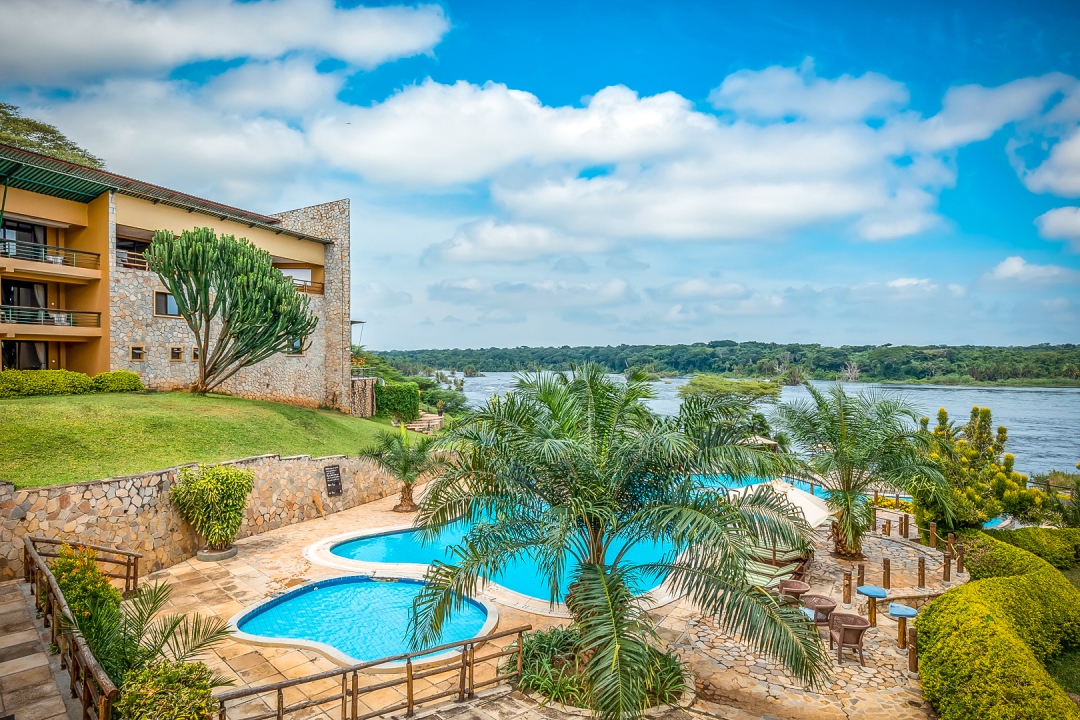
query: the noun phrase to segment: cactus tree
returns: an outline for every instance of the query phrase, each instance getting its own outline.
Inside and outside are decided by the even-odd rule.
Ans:
[[[226,235],[218,236],[211,228],[196,228],[176,236],[170,231],[157,231],[145,254],[148,264],[175,299],[178,311],[193,332],[198,353],[198,378],[190,389],[197,393],[209,392],[240,370],[294,347],[298,341],[306,348],[307,338],[317,325],[317,318],[310,310],[310,299],[297,291],[292,281],[272,266],[272,256],[243,238]]]

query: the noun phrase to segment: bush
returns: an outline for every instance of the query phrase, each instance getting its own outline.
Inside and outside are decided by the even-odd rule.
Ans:
[[[1080,641],[1080,592],[1049,564],[1026,551],[998,541],[985,534],[975,533],[967,542],[971,582],[951,590],[932,602],[917,618],[919,657],[923,691],[943,720],[1080,720],[1080,711],[1047,672],[1042,663]]]
[[[135,392],[146,390],[138,374],[127,370],[118,370],[98,374],[92,378],[92,387],[94,392],[102,393],[123,392]]]
[[[250,470],[243,470],[227,465],[201,465],[196,469],[187,466],[180,469],[179,478],[170,490],[170,498],[180,513],[205,540],[210,550],[226,550],[234,541],[243,521],[248,496],[253,490],[254,473]]]
[[[1074,567],[1080,559],[1080,529],[1057,529],[1031,527],[1012,530],[988,530],[984,532],[995,539],[1020,548],[1037,556],[1059,569],[1068,569]]]
[[[217,703],[211,692],[214,685],[214,675],[206,665],[200,662],[159,662],[129,674],[122,687],[119,701],[115,707],[115,716],[121,720],[210,720],[217,712]]]
[[[377,414],[392,417],[398,417],[406,422],[419,418],[419,406],[420,398],[418,386],[412,382],[393,382],[387,381],[381,384],[376,384],[375,389],[376,408]]]
[[[78,617],[89,617],[91,603],[109,603],[119,606],[122,596],[96,564],[96,552],[91,549],[77,549],[65,544],[60,546],[59,556],[50,563],[50,568],[65,599],[72,614]]]
[[[443,403],[443,409],[445,413],[453,415],[461,412],[466,409],[467,403],[466,396],[461,392],[440,388],[434,388],[421,391],[421,400],[428,405],[433,406],[437,406],[440,401]]]
[[[91,378],[85,374],[63,370],[5,370],[0,373],[0,398],[5,398],[52,395],[73,395],[93,392]]]

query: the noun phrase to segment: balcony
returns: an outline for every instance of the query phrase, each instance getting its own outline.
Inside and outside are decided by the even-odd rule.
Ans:
[[[294,285],[299,292],[310,294],[320,295],[324,294],[324,283],[296,278],[292,278]]]
[[[96,312],[4,305],[0,305],[0,336],[9,339],[22,339],[75,341],[101,336],[101,314]]]
[[[100,278],[100,255],[96,253],[3,238],[0,242],[0,272],[7,274],[30,278],[43,278],[80,283],[84,283]]]
[[[148,264],[142,253],[133,251],[116,249],[116,258],[117,266],[123,268],[139,270],[148,270]]]

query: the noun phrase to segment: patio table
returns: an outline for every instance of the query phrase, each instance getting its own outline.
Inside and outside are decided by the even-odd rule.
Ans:
[[[886,590],[878,586],[866,585],[857,586],[857,593],[868,598],[868,618],[870,626],[876,628],[877,610],[877,600],[886,598],[887,594]]]
[[[892,602],[889,606],[888,614],[892,617],[897,620],[898,628],[898,647],[902,649],[907,648],[907,622],[909,618],[915,618],[919,612],[915,608],[899,603]]]

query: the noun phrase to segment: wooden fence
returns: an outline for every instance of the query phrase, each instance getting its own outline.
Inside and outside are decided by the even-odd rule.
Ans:
[[[342,720],[363,720],[404,710],[407,717],[412,716],[418,706],[455,696],[458,702],[473,697],[477,690],[522,676],[522,655],[518,653],[516,666],[501,674],[500,660],[513,654],[521,647],[522,635],[532,627],[525,625],[486,636],[441,645],[428,650],[398,655],[303,677],[255,687],[228,691],[218,696],[220,720],[282,720],[287,716],[321,707],[327,714],[334,713]],[[360,706],[364,697],[377,692],[401,688],[405,688],[403,698],[389,704],[373,703],[372,707]],[[457,657],[448,664],[417,670],[413,661],[429,655],[459,650]],[[457,674],[442,680],[448,689],[422,694],[417,688],[417,682],[449,673]],[[395,672],[397,676],[388,680],[360,686],[360,677],[371,678],[370,672],[382,673]],[[477,654],[483,645],[516,635],[514,643],[503,649],[497,645],[491,652]],[[493,675],[485,679],[477,679],[477,666],[495,662]],[[304,697],[288,705],[286,692],[297,698]],[[305,689],[316,696],[308,698]],[[319,691],[319,686],[334,688]]]

